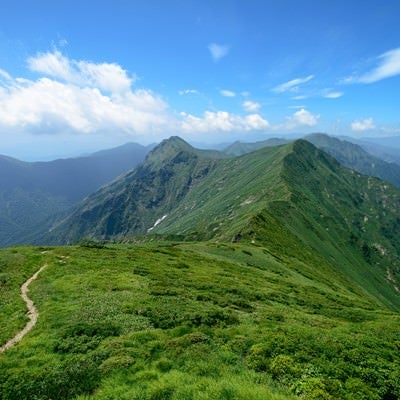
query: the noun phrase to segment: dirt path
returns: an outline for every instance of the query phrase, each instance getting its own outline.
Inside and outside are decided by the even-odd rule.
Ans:
[[[0,354],[16,344],[33,328],[37,321],[38,317],[38,312],[33,302],[27,295],[29,291],[29,287],[30,283],[34,281],[38,276],[43,269],[46,268],[47,264],[45,264],[21,286],[21,297],[25,302],[27,307],[28,313],[29,321],[23,329],[16,334],[16,335],[0,348]]]

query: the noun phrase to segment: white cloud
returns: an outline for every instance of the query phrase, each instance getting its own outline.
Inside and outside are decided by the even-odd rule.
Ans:
[[[272,91],[278,93],[291,92],[295,92],[299,90],[299,85],[304,84],[308,82],[314,78],[314,75],[309,75],[309,76],[302,78],[297,78],[281,84],[273,88]]]
[[[10,80],[12,80],[12,77],[4,70],[0,68],[0,79],[2,78],[9,81]]]
[[[104,95],[97,88],[81,88],[46,78],[42,78],[37,81],[21,86],[14,87],[0,97],[0,126],[43,132],[68,130],[80,133],[91,133],[100,131],[117,129],[119,131],[141,134],[157,129],[161,130],[168,121],[167,106],[163,100],[146,90],[139,90],[114,98]]]
[[[129,91],[134,79],[128,76],[127,72],[117,64],[113,63],[104,63],[96,64],[91,62],[71,60],[58,51],[52,52],[40,53],[35,56],[28,59],[28,67],[33,71],[83,87],[95,87],[101,90],[113,93],[119,93]]]
[[[243,102],[242,105],[245,111],[249,113],[255,113],[259,111],[261,107],[261,105],[260,103],[249,100],[247,100]]]
[[[180,90],[178,91],[179,95],[197,94],[199,94],[198,90],[194,89],[183,89],[185,90]]]
[[[115,64],[95,64],[84,61],[75,62],[56,52],[29,59],[28,63],[31,69],[51,77],[41,77],[36,80],[12,77],[5,72],[1,75],[8,77],[9,82],[0,82],[0,133],[10,132],[41,133],[74,133],[123,132],[138,136],[145,136],[165,131],[165,127],[174,125],[174,121],[170,114],[167,103],[159,96],[148,90],[133,90],[127,87],[129,81],[122,68]]]
[[[63,134],[106,135],[128,134],[138,139],[148,141],[163,138],[167,132],[175,132],[186,137],[195,136],[199,133],[216,133],[242,132],[265,129],[270,124],[258,114],[254,113],[244,116],[224,111],[208,111],[200,116],[189,114],[178,114],[158,95],[148,89],[132,89],[132,81],[127,72],[117,64],[102,63],[96,64],[90,62],[73,60],[56,51],[52,53],[44,53],[28,59],[29,68],[41,75],[36,79],[27,79],[23,77],[12,77],[6,71],[0,70],[0,134],[9,135],[14,133],[37,134]],[[200,93],[193,89],[179,91],[182,95]]]
[[[186,138],[195,138],[199,135],[210,134],[207,139],[220,140],[224,134],[249,132],[260,130],[282,130],[316,125],[319,117],[303,108],[299,109],[281,125],[272,125],[258,113],[262,105],[249,99],[243,99],[242,107],[248,114],[243,115],[220,110],[214,111],[207,111],[200,115],[181,113],[172,109],[161,96],[147,89],[134,89],[132,79],[122,67],[116,64],[104,63],[95,64],[91,62],[73,60],[56,51],[52,53],[46,53],[30,58],[28,62],[30,69],[38,73],[38,78],[14,77],[0,69],[0,134],[10,138],[14,134],[59,134],[65,137],[72,134],[110,137],[122,134],[126,134],[138,140],[147,142],[159,140],[171,131]],[[193,89],[186,89],[178,92],[183,95],[200,93]]]
[[[30,70],[36,72],[49,76],[62,79],[66,81],[75,81],[76,79],[74,70],[69,59],[62,55],[58,50],[54,52],[40,53],[33,57],[28,58],[27,63]]]
[[[182,131],[189,134],[201,132],[205,133],[210,132],[234,132],[258,130],[262,130],[269,127],[269,123],[258,114],[251,114],[244,117],[224,111],[210,112],[212,111],[206,111],[202,117],[197,117],[193,115],[184,113],[181,125]]]
[[[286,124],[276,126],[279,129],[293,129],[303,127],[311,127],[316,126],[318,122],[319,116],[313,114],[309,111],[303,108],[298,111],[294,112],[292,116],[287,118]]]
[[[235,97],[236,95],[236,93],[232,91],[228,90],[220,90],[220,94],[225,97]]]
[[[384,53],[378,57],[380,64],[374,69],[358,78],[357,81],[361,83],[373,83],[393,76],[400,75],[400,48],[396,48]]]
[[[118,65],[108,63],[96,64],[84,61],[81,61],[77,64],[85,83],[93,87],[97,87],[103,90],[113,93],[119,93],[129,91],[132,84],[132,78],[128,77],[127,72]]]
[[[294,106],[290,106],[287,108],[294,109],[302,109],[306,107],[305,105],[292,105]]]
[[[292,100],[303,100],[308,98],[308,96],[304,95],[300,95],[292,97]]]
[[[208,45],[208,49],[214,61],[217,62],[228,54],[230,50],[230,47],[225,45],[215,44],[217,43],[212,43]]]
[[[328,91],[322,96],[325,98],[332,99],[336,99],[342,97],[344,93],[343,92],[335,91]]]
[[[352,122],[351,125],[351,129],[354,131],[363,131],[370,130],[375,128],[375,124],[373,118],[367,118],[363,120],[357,120]]]
[[[377,57],[378,65],[372,70],[361,75],[359,74],[354,74],[347,77],[343,78],[338,82],[341,84],[354,84],[358,83],[369,84],[374,83],[381,80],[400,75],[400,48],[396,48],[384,53]]]

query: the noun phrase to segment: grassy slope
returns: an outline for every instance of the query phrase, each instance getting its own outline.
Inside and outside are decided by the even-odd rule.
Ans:
[[[289,198],[289,193],[285,184],[280,177],[283,159],[291,151],[289,146],[279,146],[260,150],[252,154],[232,159],[220,160],[213,170],[197,183],[180,203],[155,230],[155,232],[166,233],[172,233],[185,236],[194,239],[208,239],[212,238],[228,241],[240,230],[250,217],[264,208],[269,202]]]
[[[49,266],[32,286],[30,293],[40,312],[38,324],[22,342],[0,357],[0,399],[66,399],[71,398],[104,400],[109,399],[292,399],[296,394],[308,399],[389,399],[400,394],[399,317],[327,265],[307,263],[262,247],[238,244],[188,243],[152,243],[135,246],[111,245],[105,248],[58,247],[42,255],[43,248],[19,248],[0,251],[3,278],[1,289],[10,298],[17,295],[18,285],[42,263],[47,262]],[[2,338],[15,332],[14,320],[23,326],[23,305],[19,301],[0,311]]]
[[[398,190],[379,180],[362,176],[340,166],[335,160],[304,141],[298,141],[289,145],[271,148],[265,148],[241,157],[221,161],[212,172],[190,191],[180,204],[154,231],[161,233],[174,233],[190,239],[210,239],[218,241],[245,240],[263,244],[280,252],[305,260],[312,258],[322,264],[328,263],[343,272],[387,305],[396,309],[400,308],[400,298],[395,288],[388,284],[388,275],[399,282],[400,274],[400,239],[396,233],[399,225],[400,199]]]

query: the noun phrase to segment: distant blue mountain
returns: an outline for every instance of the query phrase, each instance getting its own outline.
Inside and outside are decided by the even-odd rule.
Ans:
[[[9,157],[0,155],[0,246],[10,245],[17,242],[20,234],[33,228],[43,220],[53,214],[62,212],[72,206],[103,185],[131,169],[143,161],[146,155],[154,146],[144,146],[134,143],[127,144],[108,150],[100,151],[88,156],[82,157],[62,159],[46,162],[25,162]]]

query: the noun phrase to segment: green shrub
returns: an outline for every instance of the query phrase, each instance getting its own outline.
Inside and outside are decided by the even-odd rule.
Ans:
[[[309,378],[304,380],[297,381],[292,388],[295,394],[304,399],[309,400],[334,400],[334,398],[327,392],[326,387],[322,379],[318,377]]]
[[[270,360],[269,359],[269,347],[262,343],[257,343],[251,347],[249,352],[247,356],[247,364],[249,367],[257,372],[264,372],[268,370]]]
[[[279,355],[274,357],[270,363],[269,369],[272,377],[277,380],[283,380],[293,378],[299,375],[301,370],[300,368],[294,361],[290,356],[284,355]]]
[[[21,370],[10,370],[7,378],[1,387],[2,395],[2,400],[30,400],[34,399],[47,400],[64,400],[73,398],[80,394],[87,393],[91,393],[100,383],[101,376],[100,371],[94,359],[90,357],[74,357],[67,358],[64,362],[50,365],[40,368],[33,368]]]
[[[156,368],[161,372],[167,372],[172,369],[173,365],[173,363],[168,359],[164,357],[163,357],[155,363]]]
[[[166,384],[160,384],[158,383],[150,389],[150,393],[149,400],[169,400],[172,398],[175,391],[174,387],[170,385]]]
[[[135,363],[135,362],[134,358],[128,355],[117,355],[107,358],[100,366],[100,368],[103,373],[108,373],[112,371],[113,370],[120,369],[124,369],[129,367]]]

